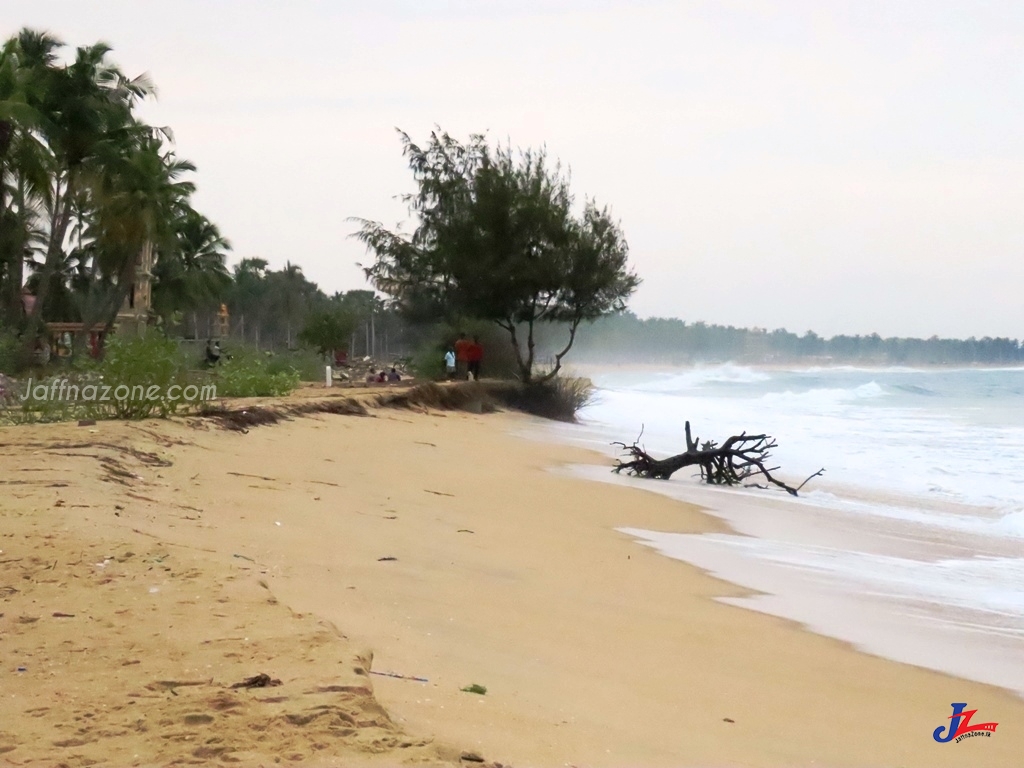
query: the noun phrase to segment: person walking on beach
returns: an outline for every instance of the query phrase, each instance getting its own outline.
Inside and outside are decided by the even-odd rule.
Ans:
[[[456,361],[456,378],[460,380],[465,380],[468,376],[468,352],[472,343],[466,337],[464,332],[460,332],[454,346]]]
[[[454,351],[450,347],[444,356],[446,375],[448,379],[454,379],[456,372],[456,356]]]
[[[483,353],[483,348],[479,341],[478,335],[474,337],[467,350],[468,372],[471,377],[474,381],[478,381],[480,377],[480,369]]]

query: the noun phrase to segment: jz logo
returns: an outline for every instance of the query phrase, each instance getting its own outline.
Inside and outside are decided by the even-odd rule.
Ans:
[[[996,730],[998,723],[993,722],[970,725],[970,720],[978,710],[964,711],[967,705],[966,703],[952,703],[953,713],[949,718],[951,722],[946,726],[939,726],[933,733],[933,737],[937,742],[944,743],[955,740],[957,742],[964,738],[983,736],[990,737]]]

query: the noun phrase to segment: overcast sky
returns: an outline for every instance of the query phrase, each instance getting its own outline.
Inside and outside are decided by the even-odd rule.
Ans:
[[[460,137],[479,131],[520,146],[544,145],[571,168],[574,191],[609,205],[624,227],[642,284],[630,306],[639,315],[834,334],[1024,336],[1024,3],[964,1],[651,2],[599,0],[519,0],[515,2],[404,0],[245,2],[239,0],[105,1],[5,0],[0,15],[4,38],[23,26],[47,29],[74,46],[102,39],[115,47],[113,58],[130,74],[150,72],[160,91],[146,118],[173,127],[180,155],[198,164],[196,204],[235,244],[234,259],[259,255],[278,268],[290,259],[327,292],[366,287],[357,263],[368,259],[346,218],[356,215],[396,224],[406,213],[393,196],[412,188],[394,127],[423,140],[435,124]]]

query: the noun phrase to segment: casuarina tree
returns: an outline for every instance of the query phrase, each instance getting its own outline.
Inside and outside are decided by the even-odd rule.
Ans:
[[[582,323],[622,309],[640,281],[628,266],[628,247],[620,227],[607,210],[589,199],[577,208],[569,187],[568,175],[541,150],[514,150],[509,146],[489,147],[483,135],[473,135],[465,145],[446,133],[434,131],[425,147],[415,144],[407,134],[399,132],[418,190],[404,197],[416,227],[411,233],[390,230],[377,222],[357,218],[361,228],[356,234],[376,259],[365,271],[377,289],[391,295],[406,315],[416,319],[484,319],[495,323],[508,332],[523,382],[548,380],[558,373]],[[555,353],[553,368],[538,378],[534,376],[536,330],[541,323],[558,323],[566,328],[565,344]]]

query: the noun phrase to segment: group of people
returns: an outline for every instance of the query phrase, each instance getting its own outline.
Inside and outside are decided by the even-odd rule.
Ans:
[[[401,381],[401,374],[397,371],[395,367],[391,367],[389,371],[382,368],[379,372],[375,372],[373,368],[369,368],[365,381],[368,383],[375,383],[396,382]]]
[[[473,380],[479,380],[483,355],[483,349],[478,337],[474,336],[472,340],[467,339],[465,334],[460,332],[458,337],[453,346],[448,349],[445,355],[445,363],[446,373],[449,379],[465,380],[469,378]]]

